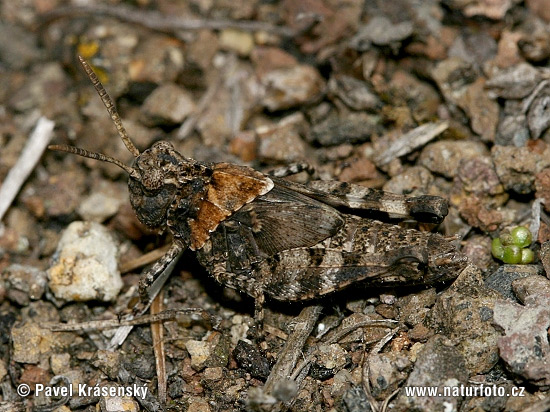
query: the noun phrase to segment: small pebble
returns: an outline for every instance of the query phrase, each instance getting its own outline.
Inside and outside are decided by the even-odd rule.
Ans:
[[[303,65],[298,65],[288,68],[276,69],[267,73],[262,77],[261,82],[265,89],[265,95],[262,100],[263,105],[270,111],[274,111],[286,109],[305,103],[310,103],[320,98],[324,92],[325,85],[324,81],[318,71],[311,66]]]
[[[155,89],[145,100],[142,107],[142,111],[146,117],[146,121],[150,124],[179,124],[188,116],[195,111],[196,107],[191,95],[184,89],[172,83],[162,85]]]
[[[29,304],[30,300],[36,300],[41,298],[46,288],[47,282],[47,277],[45,272],[31,266],[25,266],[17,264],[12,264],[4,270],[4,276],[7,275],[5,285],[8,299],[22,306],[25,306]]]
[[[233,29],[225,29],[220,33],[219,44],[222,49],[231,50],[236,52],[239,56],[244,57],[248,56],[252,50],[254,46],[254,41],[253,37],[251,33]]]
[[[78,214],[86,221],[92,221],[100,223],[104,221],[118,212],[120,206],[124,201],[121,196],[117,196],[112,193],[104,191],[97,192],[93,192],[84,199],[77,209]]]

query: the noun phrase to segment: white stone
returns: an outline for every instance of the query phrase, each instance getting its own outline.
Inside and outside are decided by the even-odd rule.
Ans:
[[[54,265],[48,269],[49,286],[56,298],[67,301],[86,301],[91,300],[112,301],[118,294],[123,284],[117,267],[118,245],[109,231],[99,223],[89,222],[72,222],[63,233],[58,245],[56,253],[57,259]]]

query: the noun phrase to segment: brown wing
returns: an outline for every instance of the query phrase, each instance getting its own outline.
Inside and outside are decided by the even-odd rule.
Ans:
[[[300,247],[310,247],[337,233],[345,221],[336,209],[294,191],[276,185],[270,192],[258,198],[238,211],[230,220],[250,229],[252,235],[259,249],[269,255],[273,255],[284,250]]]
[[[267,193],[272,189],[274,185],[271,179],[259,172],[247,167],[226,163],[219,163],[214,166],[212,175],[204,198],[199,201],[197,216],[193,219],[189,219],[189,225],[191,233],[191,240],[190,249],[197,250],[201,248],[209,238],[211,232],[215,230],[221,222],[245,205],[258,197]]]

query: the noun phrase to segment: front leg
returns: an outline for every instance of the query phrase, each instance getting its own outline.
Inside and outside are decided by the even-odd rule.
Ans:
[[[178,244],[174,242],[168,251],[143,274],[140,280],[139,289],[140,303],[133,309],[134,315],[143,314],[148,308],[166,281],[182,253],[184,249]]]
[[[131,314],[126,315],[121,319],[126,320],[131,320],[137,318],[145,313],[171,273],[173,269],[184,249],[174,242],[170,248],[158,261],[154,263],[152,267],[145,272],[140,280],[139,290],[140,300],[134,307]],[[134,326],[129,325],[118,327],[107,348],[111,350],[118,347],[123,343]]]

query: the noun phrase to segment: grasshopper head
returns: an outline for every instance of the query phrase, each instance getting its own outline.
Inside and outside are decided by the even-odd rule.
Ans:
[[[92,152],[72,146],[62,145],[50,145],[49,149],[62,151],[115,164],[124,170],[129,174],[129,186],[131,203],[138,218],[141,222],[152,228],[162,228],[165,224],[168,210],[175,197],[181,178],[178,174],[178,169],[182,164],[195,162],[184,158],[173,148],[170,143],[162,141],[156,143],[141,154],[130,139],[123,125],[112,100],[89,65],[79,55],[79,60],[106,107],[114,123],[121,138],[128,149],[136,158],[132,167],[126,165],[119,160],[103,154]]]
[[[203,165],[191,159],[187,159],[177,152],[170,142],[160,141],[155,143],[136,158],[133,167],[136,173],[130,176],[128,183],[130,192],[130,201],[137,216],[142,223],[154,228],[161,228],[166,224],[170,207],[174,205],[178,197],[190,195],[194,189],[200,190],[203,186],[196,182],[201,182],[207,168]],[[183,207],[186,202],[177,202],[179,207]]]

